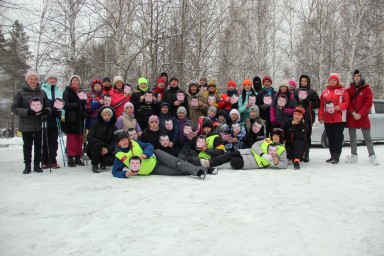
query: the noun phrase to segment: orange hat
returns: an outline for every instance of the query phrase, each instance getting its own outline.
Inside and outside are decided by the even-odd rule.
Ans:
[[[245,85],[251,85],[252,87],[252,81],[250,80],[243,80],[242,84],[243,88]]]

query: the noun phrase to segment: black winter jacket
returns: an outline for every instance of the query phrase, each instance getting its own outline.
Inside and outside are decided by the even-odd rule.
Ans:
[[[69,87],[71,86],[67,86],[63,93],[63,99],[65,103],[64,109],[66,110],[65,115],[65,122],[66,130],[67,134],[82,134],[83,132],[84,122],[85,116],[86,118],[85,111],[86,109],[85,102],[82,104],[79,98],[74,90]]]

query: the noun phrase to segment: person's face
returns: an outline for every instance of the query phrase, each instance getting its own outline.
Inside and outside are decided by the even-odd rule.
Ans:
[[[166,85],[165,84],[164,82],[160,82],[159,84],[158,82],[158,87],[162,89],[164,89]]]
[[[124,93],[127,94],[131,94],[132,88],[130,86],[126,85],[124,87]]]
[[[192,133],[193,131],[192,132],[192,127],[188,125],[189,126],[185,125],[183,129],[184,135],[188,135]]]
[[[146,83],[142,83],[138,86],[140,86],[140,88],[145,89],[148,85]]]
[[[329,84],[332,86],[336,86],[337,84],[337,80],[335,79],[330,79]]]
[[[333,103],[330,103],[326,104],[326,110],[328,113],[333,114],[335,112],[335,108]]]
[[[170,87],[177,87],[178,85],[178,81],[177,80],[173,80],[171,81],[170,82]]]
[[[272,97],[269,95],[264,95],[263,100],[264,104],[271,105],[272,101]]]
[[[212,128],[211,130],[211,127],[204,127],[204,129],[203,130],[205,134],[209,134],[207,133],[211,132]]]
[[[252,105],[252,106],[256,104],[256,97],[253,96],[248,98],[248,103]]]
[[[161,113],[163,114],[167,114],[169,110],[168,106],[162,106],[161,109]]]
[[[301,86],[306,87],[308,84],[307,78],[303,77],[304,78],[301,78],[300,82]]]
[[[195,85],[191,85],[190,88],[190,92],[193,93],[197,93],[198,91],[198,87]]]
[[[258,112],[256,111],[250,111],[250,118],[254,119],[258,117]]]
[[[136,159],[132,159],[134,160],[130,160],[130,170],[134,173],[138,173],[141,166],[140,160]]]
[[[280,143],[280,136],[277,134],[273,134],[272,139],[273,142],[276,143]]]
[[[55,100],[54,105],[55,108],[61,110],[64,106],[64,102],[59,100]]]
[[[216,116],[217,111],[212,109],[207,111],[209,112],[207,113],[209,117],[213,117],[212,118]]]
[[[145,102],[148,103],[152,103],[153,99],[153,94],[149,93],[146,93],[145,96]]]
[[[173,130],[173,124],[172,120],[166,120],[165,123],[165,128],[170,131],[171,130]]]
[[[29,87],[33,90],[36,89],[36,88],[38,84],[38,77],[33,75],[31,76],[27,79],[27,83]]]
[[[271,83],[269,80],[265,80],[263,84],[264,88],[270,88],[272,84]]]
[[[298,121],[298,122],[302,120],[303,116],[299,113],[298,112],[294,112],[293,116],[293,120]]]
[[[280,86],[280,91],[284,93],[289,89],[285,86]]]
[[[184,112],[179,112],[177,115],[180,120],[184,119],[186,115]]]
[[[112,118],[112,114],[110,112],[106,112],[102,114],[102,118],[105,122],[109,122],[111,119]]]
[[[231,85],[227,86],[228,91],[232,91],[236,90],[236,87],[234,85],[230,84]]]
[[[130,116],[134,114],[134,107],[130,106],[127,106],[125,109],[125,113]]]
[[[237,121],[238,119],[238,115],[236,113],[232,113],[231,115],[230,113],[230,119],[233,121]]]
[[[308,96],[308,92],[306,91],[301,90],[298,92],[298,96],[300,100],[305,100]]]
[[[104,105],[106,106],[110,106],[111,104],[111,97],[104,97]]]
[[[225,120],[225,116],[221,115],[219,117],[218,115],[218,119],[221,123],[222,122]]]
[[[295,89],[294,85],[290,84],[289,85],[289,89],[290,91],[294,91]]]
[[[255,122],[252,126],[252,131],[257,134],[260,130],[261,130],[262,126],[261,124]]]
[[[240,131],[241,129],[239,124],[233,124],[232,127],[233,132],[236,133],[240,133]]]
[[[107,88],[111,87],[111,83],[107,81],[103,82],[102,84],[104,88]]]
[[[278,100],[277,105],[281,107],[284,107],[286,105],[287,101],[287,99],[283,97],[279,97]]]
[[[276,156],[277,152],[277,147],[272,147],[271,145],[268,149],[268,154],[272,156]]]
[[[214,93],[216,90],[216,86],[214,85],[208,85],[208,90],[210,93]]]
[[[149,124],[149,126],[150,130],[154,131],[158,130],[159,126],[159,122],[157,121],[151,121]]]
[[[206,83],[207,82],[203,79],[200,79],[199,82],[200,85],[205,85]]]
[[[80,80],[76,77],[74,77],[71,81],[71,87],[77,88],[75,87],[80,87]]]
[[[120,148],[128,148],[129,144],[129,139],[127,138],[123,138],[125,139],[121,139],[118,144]]]
[[[160,143],[162,147],[168,147],[169,145],[169,137],[167,136],[161,136],[160,139]]]
[[[252,87],[250,84],[246,84],[244,87],[245,91],[250,91]]]
[[[179,92],[179,94],[178,92],[176,96],[178,101],[183,102],[184,102],[185,97],[184,93]]]
[[[102,88],[101,84],[97,83],[95,84],[94,85],[94,91],[96,92],[100,92]]]
[[[208,100],[207,101],[210,106],[212,106],[214,103],[214,97],[212,96],[208,96]]]
[[[122,89],[123,85],[123,82],[121,81],[116,81],[115,83],[115,87],[118,89]]]
[[[199,100],[195,98],[194,97],[191,101],[191,106],[195,108],[199,106],[198,105]]]
[[[134,130],[132,131],[128,131],[128,133],[129,139],[136,140],[138,139],[138,135],[136,131]]]
[[[30,105],[30,107],[33,111],[38,112],[40,112],[42,109],[42,105],[40,101],[32,101]]]
[[[52,85],[56,85],[57,83],[57,78],[55,77],[49,77],[47,80],[48,84]]]
[[[200,139],[197,139],[196,144],[196,146],[198,149],[202,149],[206,144],[206,140],[202,138],[198,138]]]
[[[360,82],[361,78],[361,76],[357,74],[355,74],[354,77],[354,81],[358,84]]]

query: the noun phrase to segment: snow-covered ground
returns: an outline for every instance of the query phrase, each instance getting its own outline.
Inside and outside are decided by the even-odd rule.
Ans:
[[[10,140],[0,139],[0,144],[11,144],[0,149],[0,255],[11,255],[189,255],[218,255],[222,256],[255,255],[272,256],[276,255],[363,256],[373,256],[384,255],[384,144],[374,146],[381,165],[373,166],[369,164],[365,146],[359,146],[359,162],[355,164],[344,164],[345,155],[349,154],[349,147],[343,147],[342,162],[337,165],[327,164],[323,161],[328,158],[328,150],[320,148],[311,149],[311,163],[303,163],[301,171],[293,171],[290,165],[288,170],[259,170],[237,171],[221,168],[217,176],[209,176],[203,181],[190,177],[174,177],[160,176],[136,177],[129,179],[118,179],[111,176],[110,169],[100,174],[92,174],[90,166],[53,170],[51,174],[46,169],[43,174],[33,173],[23,176],[22,149],[20,138]]]

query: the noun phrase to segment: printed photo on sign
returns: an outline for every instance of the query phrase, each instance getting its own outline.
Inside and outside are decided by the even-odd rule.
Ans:
[[[272,103],[272,96],[270,95],[264,95],[263,99],[263,103],[267,105],[271,105]]]
[[[334,102],[326,102],[325,107],[327,112],[331,114],[333,114],[335,111],[335,107],[333,103]]]
[[[64,102],[61,98],[56,98],[54,102],[54,107],[59,110],[62,110],[64,106],[65,103]]]
[[[87,100],[87,96],[84,90],[79,90],[76,92],[78,97],[79,97],[79,99],[83,100]]]
[[[230,99],[231,104],[236,104],[238,101],[239,97],[236,95],[232,95]]]
[[[183,101],[184,103],[185,97],[185,96],[183,92],[177,92],[176,96],[178,101],[182,103]]]
[[[196,148],[199,150],[203,149],[206,145],[206,138],[204,136],[200,136],[200,138],[199,136],[196,142]]]
[[[36,112],[41,112],[43,107],[42,104],[42,100],[39,98],[32,98],[30,101],[30,106],[31,110],[35,111]]]

